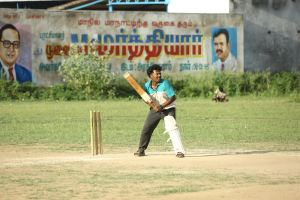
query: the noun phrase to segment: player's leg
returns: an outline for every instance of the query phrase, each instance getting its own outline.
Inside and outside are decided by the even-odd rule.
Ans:
[[[171,115],[168,115],[164,117],[165,127],[167,133],[169,134],[176,156],[181,158],[184,157],[185,152],[182,144],[180,134],[179,129],[177,126],[175,118]]]
[[[143,128],[141,132],[140,140],[139,144],[139,148],[138,151],[133,155],[141,156],[145,155],[144,151],[146,150],[150,142],[152,134],[154,130],[157,126],[158,125],[161,118],[161,117],[160,113],[155,112],[154,110],[150,110],[145,121]]]

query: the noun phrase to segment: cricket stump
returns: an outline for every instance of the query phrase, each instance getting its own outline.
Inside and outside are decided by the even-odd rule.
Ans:
[[[90,119],[91,137],[91,152],[94,157],[94,155],[103,154],[103,145],[102,138],[101,125],[101,121],[100,112],[98,111],[90,111]]]

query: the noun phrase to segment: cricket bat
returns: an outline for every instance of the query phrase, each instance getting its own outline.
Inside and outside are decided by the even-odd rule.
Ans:
[[[144,90],[136,81],[133,77],[132,75],[127,72],[123,75],[123,76],[133,88],[142,98],[142,99],[152,107],[156,105],[155,102],[153,102],[149,94],[147,94]]]
[[[150,103],[152,101],[151,98],[144,90],[136,81],[133,77],[132,75],[127,72],[123,75],[123,76],[133,88],[142,98],[144,101]]]

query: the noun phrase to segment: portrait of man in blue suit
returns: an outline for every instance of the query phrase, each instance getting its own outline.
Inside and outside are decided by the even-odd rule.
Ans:
[[[19,32],[15,26],[11,24],[4,24],[0,29],[0,78],[12,81],[16,81],[19,83],[32,82],[32,72],[23,66],[19,64],[16,63],[18,58],[20,54],[20,42],[21,38]]]

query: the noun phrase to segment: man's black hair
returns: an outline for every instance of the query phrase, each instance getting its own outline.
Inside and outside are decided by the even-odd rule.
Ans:
[[[10,24],[6,24],[4,25],[0,28],[0,40],[2,40],[2,38],[4,30],[9,29],[15,30],[18,34],[19,41],[20,39],[20,34],[18,30],[14,25]]]
[[[158,65],[158,64],[154,64],[147,69],[147,74],[149,78],[151,74],[154,70],[162,71],[160,70],[162,70],[161,66]]]
[[[224,34],[225,35],[227,44],[229,43],[229,34],[227,30],[227,29],[222,28],[218,30],[214,33],[213,38],[217,37],[222,34]]]

